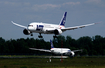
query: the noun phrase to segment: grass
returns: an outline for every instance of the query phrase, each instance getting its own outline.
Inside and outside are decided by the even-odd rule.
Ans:
[[[105,68],[105,57],[73,57],[75,58],[71,58],[63,59],[63,62],[60,61],[60,59],[54,59],[53,57],[52,62],[51,61],[50,63],[48,58],[19,58],[21,59],[17,58],[11,58],[5,59],[7,58],[3,59],[0,59],[0,68],[50,68],[48,67],[53,68]]]

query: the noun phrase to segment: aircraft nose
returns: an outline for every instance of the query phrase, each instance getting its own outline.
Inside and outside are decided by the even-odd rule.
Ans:
[[[68,50],[68,52],[71,52],[71,50]]]

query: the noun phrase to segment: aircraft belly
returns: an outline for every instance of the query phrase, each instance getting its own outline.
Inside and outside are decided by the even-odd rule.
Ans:
[[[42,31],[33,31],[31,32],[38,33],[45,33]]]
[[[50,32],[39,31],[30,31],[36,33],[48,34],[54,34]]]

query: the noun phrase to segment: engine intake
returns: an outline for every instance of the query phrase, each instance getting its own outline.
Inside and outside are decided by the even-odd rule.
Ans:
[[[55,35],[60,35],[62,32],[62,30],[60,29],[55,29],[54,32]]]
[[[29,30],[25,29],[24,28],[23,33],[26,35],[32,34],[31,33]]]
[[[74,56],[75,54],[72,50],[70,56]]]

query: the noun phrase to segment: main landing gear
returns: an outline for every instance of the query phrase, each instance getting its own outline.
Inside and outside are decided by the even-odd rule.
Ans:
[[[54,39],[58,37],[56,35],[52,37],[54,38]]]
[[[43,37],[41,34],[42,33],[38,33],[41,35],[37,36],[40,38],[44,38]]]
[[[40,38],[44,38],[43,37],[40,32],[38,37]],[[55,34],[53,37],[54,39],[57,38],[58,38]],[[33,36],[32,32],[31,35],[32,36]]]
[[[37,37],[42,38],[44,37],[42,36],[41,33],[39,33],[40,35]],[[33,36],[32,32],[31,35],[32,36]]]

